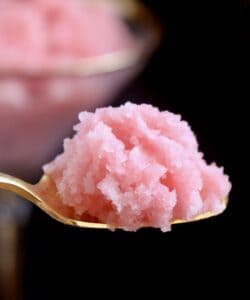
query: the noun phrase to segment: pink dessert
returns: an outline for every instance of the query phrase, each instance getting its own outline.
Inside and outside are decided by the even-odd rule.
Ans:
[[[164,231],[170,230],[172,219],[191,219],[202,213],[209,212],[220,213],[226,208],[222,200],[227,197],[231,188],[228,176],[224,175],[222,168],[218,168],[215,164],[207,165],[198,149],[198,144],[195,136],[187,123],[178,116],[166,111],[162,112],[149,105],[137,105],[127,102],[125,105],[117,108],[110,107],[97,109],[95,113],[83,112],[79,115],[80,123],[74,127],[76,134],[72,139],[66,139],[64,143],[64,153],[60,155],[52,162],[44,166],[44,170],[54,181],[62,200],[61,205],[73,209],[75,217],[80,219],[87,215],[97,218],[101,222],[109,224],[113,228],[119,227],[128,230],[136,230],[145,226],[157,227]]]
[[[2,0],[0,3],[0,68],[21,67],[25,66],[33,69],[38,68],[44,68],[50,65],[66,65],[85,57],[91,57],[105,54],[133,46],[134,42],[133,38],[128,29],[121,21],[116,11],[112,5],[104,5],[102,1],[78,0],[27,0],[23,1],[17,0]]]

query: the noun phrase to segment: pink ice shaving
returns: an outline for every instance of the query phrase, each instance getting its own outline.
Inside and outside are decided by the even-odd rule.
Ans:
[[[44,171],[54,180],[62,200],[62,205],[73,208],[75,215],[80,218],[87,214],[109,225],[114,228],[118,227],[133,231],[145,226],[157,227],[165,231],[170,230],[172,219],[190,219],[201,213],[211,211],[217,213],[222,212],[226,207],[221,200],[228,196],[231,186],[227,175],[223,175],[223,168],[218,168],[215,164],[207,165],[198,151],[198,144],[195,136],[187,123],[181,120],[180,116],[166,111],[162,112],[149,105],[136,105],[129,102],[122,106],[117,108],[110,107],[97,109],[95,113],[83,112],[79,115],[80,123],[75,126],[76,135],[71,139],[66,139],[64,143],[64,153],[58,156],[55,160],[44,167]]]
[[[111,5],[103,5],[101,1],[63,0],[26,0],[22,1],[18,0],[0,0],[0,68],[27,66],[25,67],[34,68],[39,66],[62,65],[66,65],[83,58],[97,56],[132,47],[134,44],[134,40],[128,29],[121,20],[120,16]]]

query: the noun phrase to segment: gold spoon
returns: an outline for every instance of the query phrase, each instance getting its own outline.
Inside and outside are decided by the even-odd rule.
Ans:
[[[55,185],[52,179],[48,175],[43,175],[41,179],[37,184],[33,185],[26,182],[20,179],[11,176],[6,174],[0,173],[0,189],[2,189],[13,192],[31,202],[37,206],[54,219],[62,223],[69,225],[83,228],[102,229],[108,229],[109,225],[101,223],[84,221],[80,220],[74,219],[67,217],[69,208],[63,207],[60,204],[60,197]],[[171,224],[188,223],[186,222],[196,221],[208,218],[216,215],[216,213],[210,212],[203,213],[190,220],[180,219],[176,219],[172,220]],[[226,197],[223,201],[226,208],[228,200]]]

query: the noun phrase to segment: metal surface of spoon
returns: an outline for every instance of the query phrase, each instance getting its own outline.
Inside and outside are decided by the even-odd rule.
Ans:
[[[74,219],[67,217],[68,213],[68,208],[64,207],[60,205],[61,201],[55,185],[51,178],[44,174],[41,179],[37,184],[33,185],[26,182],[20,179],[10,176],[6,174],[0,173],[0,189],[13,192],[25,199],[31,202],[41,209],[51,217],[56,220],[67,225],[69,225],[83,228],[102,229],[107,229],[111,227],[106,224],[95,222],[91,222],[80,220]],[[180,219],[175,219],[170,223],[174,224],[185,223],[204,219],[217,215],[213,212],[206,212],[208,213],[203,213],[190,220]],[[226,207],[228,201],[227,198],[222,200]]]

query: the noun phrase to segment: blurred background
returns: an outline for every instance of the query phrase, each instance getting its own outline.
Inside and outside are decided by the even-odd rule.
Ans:
[[[56,79],[58,88],[77,84],[78,90],[74,95],[75,105],[57,101],[54,105],[39,106],[30,111],[11,110],[7,106],[8,100],[2,100],[0,139],[0,171],[11,173],[34,182],[38,179],[41,173],[40,166],[61,151],[61,142],[64,137],[72,134],[70,128],[76,119],[77,111],[84,109],[92,110],[96,107],[108,104],[117,106],[127,101],[138,103],[150,103],[164,110],[168,110],[182,115],[190,124],[197,136],[201,151],[205,153],[206,160],[223,166],[233,185],[227,210],[220,216],[200,222],[174,226],[171,234],[152,229],[144,229],[134,233],[73,229],[56,222],[36,208],[21,204],[22,200],[17,200],[8,194],[0,194],[0,227],[1,233],[0,256],[2,279],[0,276],[1,300],[88,299],[87,295],[107,297],[114,296],[118,297],[113,287],[131,296],[134,290],[141,292],[155,287],[155,294],[167,291],[174,281],[181,280],[182,285],[191,281],[198,283],[207,273],[212,272],[208,288],[211,292],[221,278],[225,279],[229,265],[227,256],[231,254],[234,243],[240,246],[240,233],[236,228],[236,216],[239,211],[239,199],[243,197],[240,187],[240,166],[236,163],[232,135],[234,117],[239,111],[244,97],[237,91],[234,52],[235,28],[232,29],[231,11],[229,5],[225,6],[217,2],[171,1],[138,1],[139,7],[127,4],[135,1],[120,1],[123,5],[118,5],[117,14],[133,37],[118,50],[129,50],[125,57],[129,57],[121,67],[106,74],[101,66],[92,61],[96,68],[90,68],[90,74],[64,74],[64,68],[49,65],[36,76],[24,73],[17,63],[9,73],[0,68],[0,106],[3,93],[3,83],[21,84],[31,96],[35,96],[41,101],[52,101],[50,81]],[[241,41],[242,53],[249,45],[249,2],[241,1]],[[14,142],[8,135],[16,133],[17,127],[26,141],[25,145],[16,138]],[[57,138],[41,151],[41,140],[48,140],[48,134]],[[69,98],[73,95],[72,88],[65,90]],[[40,124],[47,121],[46,135]],[[230,267],[238,259],[237,254],[230,262]],[[93,92],[96,86],[101,90],[97,93]],[[106,49],[105,55],[115,49]],[[129,33],[122,30],[118,35]],[[33,162],[27,167],[31,156]],[[195,270],[190,279],[188,274]],[[0,19],[0,37],[2,24]],[[141,278],[144,284],[139,284]]]

